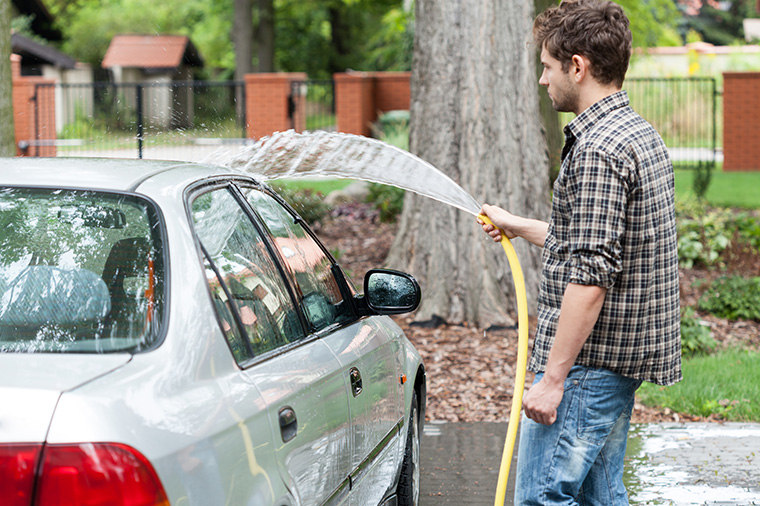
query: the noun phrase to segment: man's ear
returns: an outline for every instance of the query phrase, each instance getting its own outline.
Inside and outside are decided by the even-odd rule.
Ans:
[[[577,83],[582,81],[586,76],[589,71],[589,60],[581,55],[576,54],[571,57],[571,72],[574,79]]]

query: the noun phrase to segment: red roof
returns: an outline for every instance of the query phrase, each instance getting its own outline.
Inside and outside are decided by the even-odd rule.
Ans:
[[[145,68],[178,68],[183,62],[193,66],[202,66],[202,61],[191,41],[186,36],[172,35],[116,35],[112,40],[102,63],[102,68],[109,68],[115,66]]]

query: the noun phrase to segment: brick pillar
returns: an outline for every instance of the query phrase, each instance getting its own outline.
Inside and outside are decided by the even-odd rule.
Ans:
[[[288,98],[291,93],[291,82],[296,81],[302,81],[307,79],[306,73],[259,73],[245,75],[247,127],[248,138],[257,139],[279,131],[286,131],[293,127],[288,109]],[[298,115],[295,127],[296,131],[303,131],[305,127],[305,117]],[[297,101],[303,97],[296,97]]]
[[[13,97],[14,125],[16,143],[18,156],[56,157],[56,147],[54,142],[57,138],[55,118],[55,88],[51,86],[36,87],[37,84],[54,85],[54,80],[37,77],[21,77],[20,66],[21,58],[17,55],[12,55]],[[50,145],[36,145],[47,140]],[[25,144],[29,147],[23,150],[18,147]]]
[[[17,79],[21,78],[21,56],[17,54],[11,54],[11,61],[12,79]]]
[[[410,89],[410,84],[411,72],[378,72],[374,74],[375,80],[375,101],[378,110],[385,112],[393,110],[409,110],[411,94]]]
[[[360,72],[350,72],[334,74],[335,90],[335,101],[337,129],[341,132],[367,136],[371,134],[370,124],[377,119],[377,113],[375,99],[375,79],[372,74]]]
[[[760,145],[757,141],[760,137],[760,72],[727,72],[723,74],[724,80],[723,103],[723,152],[724,156],[723,171],[755,171],[760,170]]]

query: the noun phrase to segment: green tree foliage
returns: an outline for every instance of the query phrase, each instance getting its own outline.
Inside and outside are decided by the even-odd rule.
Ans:
[[[61,0],[50,0],[51,10],[55,13],[66,40],[64,50],[79,60],[99,66],[114,34],[173,34],[188,35],[199,48],[204,59],[210,68],[228,68],[234,63],[231,40],[229,36],[232,19],[231,2],[210,2],[202,0],[165,0],[158,2],[151,0],[112,0],[101,2],[97,0],[80,0],[76,2],[65,2]]]
[[[325,77],[350,68],[358,70],[410,70],[411,64],[413,13],[402,7],[402,0],[275,0],[275,68],[281,71],[306,71],[312,78]],[[64,50],[79,60],[99,66],[114,34],[179,34],[189,36],[201,53],[211,77],[231,77],[235,66],[234,49],[231,39],[232,22],[234,14],[233,0],[209,1],[205,0],[52,0],[46,0],[65,36]]]
[[[364,70],[409,70],[411,59],[411,41],[414,36],[406,32],[411,14],[404,11],[399,0],[275,0],[276,33],[275,38],[275,59],[277,67],[284,71],[304,71],[314,78],[325,78],[347,69]]]
[[[673,0],[616,0],[623,7],[630,21],[634,47],[647,47],[681,45],[676,29],[680,21],[680,15]]]
[[[728,45],[744,42],[743,19],[748,18],[758,18],[755,0],[736,0],[725,2],[709,2],[705,0],[697,15],[685,15],[683,21],[682,32],[694,31],[698,33],[704,41],[717,45]]]

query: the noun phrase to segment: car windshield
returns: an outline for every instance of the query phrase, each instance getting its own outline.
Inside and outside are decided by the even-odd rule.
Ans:
[[[135,196],[86,191],[16,188],[0,188],[0,340],[0,352],[59,352],[82,353],[135,352],[151,346],[157,338],[163,310],[164,275],[160,228],[155,209],[149,202]]]

